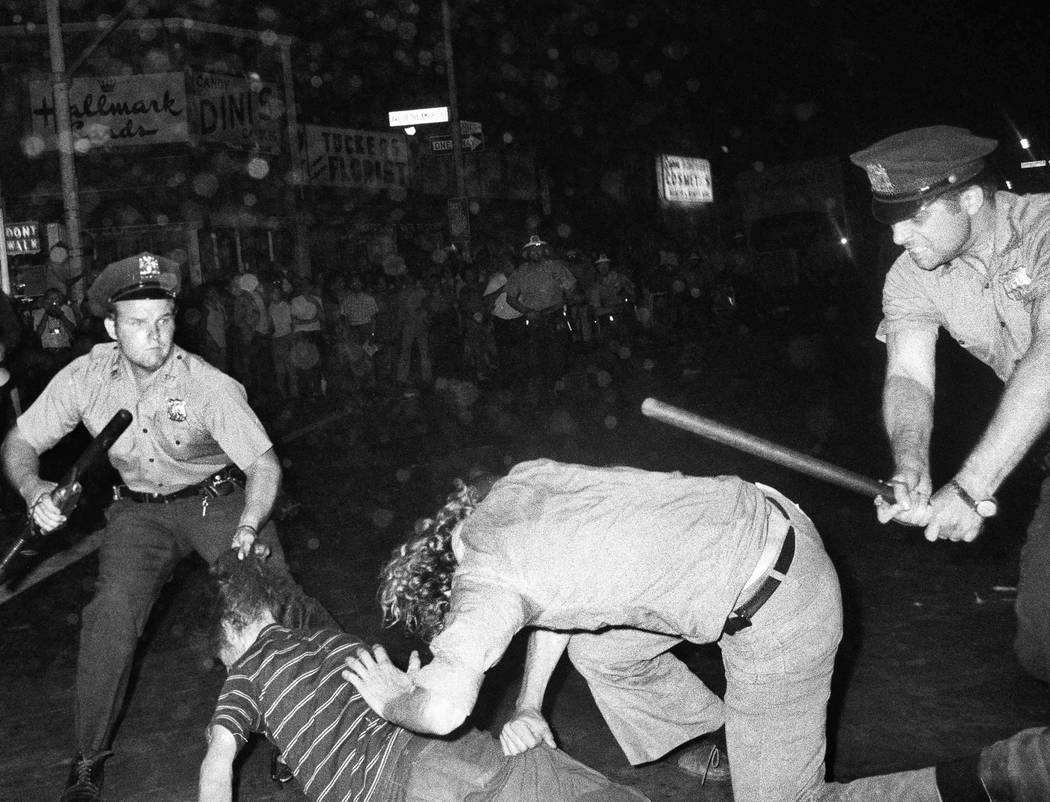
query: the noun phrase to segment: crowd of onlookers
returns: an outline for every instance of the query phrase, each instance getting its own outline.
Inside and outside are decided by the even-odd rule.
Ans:
[[[574,350],[611,344],[630,345],[642,336],[658,341],[703,339],[714,334],[758,327],[792,307],[804,307],[807,288],[826,302],[835,285],[849,281],[838,266],[818,278],[768,269],[738,238],[725,245],[703,238],[677,248],[669,243],[609,251],[553,246],[537,234],[524,241],[484,243],[467,262],[455,248],[414,255],[389,254],[373,264],[364,262],[306,277],[277,264],[184,288],[179,301],[177,342],[242,382],[254,404],[272,404],[292,415],[296,400],[331,396],[362,399],[377,389],[426,386],[439,377],[521,388],[541,397],[550,392]],[[27,404],[65,363],[107,339],[101,319],[72,304],[62,290],[51,287],[41,298],[17,308],[21,340],[16,361],[17,381]]]

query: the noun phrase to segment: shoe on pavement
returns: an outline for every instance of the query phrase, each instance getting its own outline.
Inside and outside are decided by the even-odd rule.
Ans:
[[[284,761],[280,751],[274,748],[271,754],[270,776],[272,781],[277,784],[282,786],[290,782],[294,779],[294,775],[290,767]]]
[[[78,754],[72,762],[66,787],[59,802],[101,802],[102,798],[103,772],[103,762],[114,753],[110,751],[104,751],[86,759],[82,754]]]
[[[1005,800],[1012,802],[1044,802],[1050,798],[1050,728],[1038,727],[1024,730],[1007,739],[995,743],[983,749],[979,759],[979,776],[989,798],[996,801]]]
[[[721,784],[731,782],[729,762],[725,752],[712,740],[708,738],[702,738],[680,754],[673,763],[676,767],[689,774],[701,778],[701,786],[706,783]]]

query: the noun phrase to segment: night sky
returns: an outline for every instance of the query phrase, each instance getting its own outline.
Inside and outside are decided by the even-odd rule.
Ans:
[[[462,118],[483,122],[489,142],[535,147],[541,162],[556,172],[648,158],[663,149],[705,157],[725,176],[755,165],[848,153],[905,127],[938,123],[959,124],[1000,139],[1000,169],[1048,155],[1048,15],[1031,4],[932,0],[922,3],[879,0],[785,0],[781,2],[576,0],[453,0],[454,50]],[[141,2],[132,6],[137,17],[180,16],[293,35],[300,122],[384,129],[388,110],[445,104],[447,98],[439,0],[334,0],[306,3],[277,0],[273,2]],[[120,12],[119,2],[63,1],[66,22],[104,19]],[[43,2],[0,0],[1,24],[45,22]],[[1032,141],[1027,155],[1016,144],[1020,135]],[[89,38],[69,44],[70,58]]]

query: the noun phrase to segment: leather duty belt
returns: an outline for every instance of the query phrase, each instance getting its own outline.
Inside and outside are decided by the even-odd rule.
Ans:
[[[113,500],[128,499],[138,503],[166,504],[190,498],[225,496],[232,492],[236,487],[244,487],[244,474],[235,466],[229,465],[200,482],[168,494],[147,493],[133,490],[122,484],[113,486]]]

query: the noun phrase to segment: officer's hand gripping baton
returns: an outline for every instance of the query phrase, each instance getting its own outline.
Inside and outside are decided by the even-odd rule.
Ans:
[[[51,500],[65,516],[75,509],[79,501],[82,490],[81,478],[91,467],[113,444],[128,427],[132,420],[131,412],[121,408],[91,442],[50,494]],[[4,584],[7,566],[23,549],[28,541],[41,535],[30,510],[22,534],[0,559],[0,584]]]

